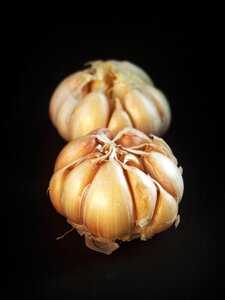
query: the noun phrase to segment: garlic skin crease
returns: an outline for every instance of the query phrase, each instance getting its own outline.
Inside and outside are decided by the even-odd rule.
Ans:
[[[160,136],[166,132],[170,124],[171,118],[171,112],[169,104],[164,94],[158,89],[154,85],[151,79],[142,69],[131,63],[126,61],[109,60],[91,62],[90,67],[81,71],[74,73],[63,80],[58,86],[52,96],[49,109],[50,117],[60,134],[64,139],[69,141],[84,135],[93,130],[100,128],[107,127],[114,136],[120,131],[125,128],[135,128],[149,134],[151,133]]]
[[[162,139],[152,135],[148,136],[141,131],[131,128],[125,128],[114,137],[108,128],[104,128],[93,131],[82,137],[68,143],[60,153],[55,164],[55,170],[49,185],[49,194],[53,205],[58,212],[67,218],[68,223],[72,225],[80,234],[85,236],[86,245],[93,250],[109,254],[118,248],[118,241],[129,241],[138,237],[142,240],[147,240],[157,233],[166,230],[179,218],[178,211],[178,205],[182,197],[184,188],[181,168],[177,166],[177,161],[168,145]]]

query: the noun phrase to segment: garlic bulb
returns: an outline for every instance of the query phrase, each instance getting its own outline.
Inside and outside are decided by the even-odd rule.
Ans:
[[[178,219],[178,206],[183,194],[183,186],[182,171],[177,165],[177,161],[168,145],[160,138],[153,135],[149,137],[143,133],[133,128],[125,128],[113,138],[112,133],[107,129],[100,129],[92,132],[67,144],[61,152],[56,160],[54,173],[49,183],[49,192],[51,200],[56,210],[61,214],[66,217],[68,221],[81,235],[85,235],[86,245],[91,249],[108,254],[119,247],[117,241],[128,241],[138,237],[142,240],[149,239],[155,234],[167,229]]]
[[[91,67],[73,74],[62,81],[56,89],[50,101],[50,116],[53,123],[57,128],[62,137],[69,141],[84,135],[93,130],[100,128],[107,127],[114,136],[121,130],[127,127],[139,129],[147,134],[151,133],[161,135],[168,129],[171,117],[170,108],[166,98],[162,92],[155,87],[147,74],[140,68],[126,61],[108,60],[110,61],[96,61],[91,63]]]

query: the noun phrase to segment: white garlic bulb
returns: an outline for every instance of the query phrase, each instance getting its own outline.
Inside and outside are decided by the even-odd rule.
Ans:
[[[140,68],[126,61],[108,60],[110,61],[96,61],[92,63],[90,68],[84,70],[71,75],[62,81],[56,89],[50,101],[50,116],[53,123],[56,127],[63,138],[67,140],[71,140],[84,135],[93,130],[105,127],[109,128],[114,136],[121,130],[127,127],[139,129],[147,134],[152,133],[158,135],[162,135],[169,127],[171,116],[170,108],[167,100],[163,93],[155,87],[147,74]]]
[[[54,173],[50,181],[49,188],[50,198],[56,210],[61,214],[66,217],[68,221],[81,235],[85,235],[86,245],[91,249],[108,254],[118,248],[117,240],[126,241],[139,237],[143,240],[149,239],[155,234],[167,229],[178,219],[178,206],[183,194],[183,181],[181,168],[178,168],[176,159],[168,145],[160,138],[153,135],[149,137],[136,129],[127,128],[119,132],[114,139],[109,129],[100,129],[92,132],[67,144],[56,160]]]

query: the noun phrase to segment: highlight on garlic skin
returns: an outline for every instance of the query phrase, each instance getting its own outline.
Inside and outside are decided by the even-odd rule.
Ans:
[[[93,250],[109,254],[119,247],[118,241],[129,241],[137,237],[143,240],[149,239],[154,235],[169,228],[175,222],[179,221],[178,205],[182,197],[184,188],[181,168],[177,166],[177,161],[168,145],[160,138],[153,135],[149,137],[143,133],[133,128],[126,128],[113,137],[109,129],[99,129],[68,143],[61,152],[56,160],[54,172],[49,185],[49,194],[53,205],[58,212],[67,218],[68,223],[72,225],[80,234],[85,236],[86,245]]]
[[[170,124],[171,114],[170,108],[167,100],[165,96],[160,90],[156,88],[148,75],[140,68],[130,62],[124,61],[109,60],[107,61],[97,61],[90,63],[90,68],[74,73],[62,81],[56,89],[50,101],[50,116],[53,123],[56,127],[63,138],[69,141],[84,135],[93,130],[100,128],[107,127],[114,136],[121,130],[127,127],[139,129],[147,134],[151,134],[161,135],[166,132]]]

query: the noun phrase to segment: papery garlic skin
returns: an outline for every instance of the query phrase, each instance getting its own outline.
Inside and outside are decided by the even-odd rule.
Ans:
[[[86,245],[91,249],[108,254],[118,248],[117,240],[125,241],[140,237],[141,240],[145,240],[170,227],[178,217],[178,205],[182,197],[184,188],[181,168],[177,167],[177,161],[168,145],[160,138],[153,135],[149,137],[142,132],[132,128],[126,128],[119,132],[114,138],[107,128],[94,131],[67,144],[56,159],[55,171],[50,181],[49,192],[52,203],[58,212],[66,217],[68,221],[81,235],[85,235]]]
[[[171,112],[169,104],[164,94],[156,88],[148,75],[140,68],[130,62],[124,61],[109,60],[107,61],[97,61],[90,63],[90,68],[75,73],[64,79],[55,90],[50,102],[50,116],[53,123],[56,127],[63,138],[69,141],[84,135],[93,130],[99,128],[108,127],[114,136],[120,131],[125,128],[136,128],[148,134],[152,134],[161,135],[166,132],[170,124],[171,116]]]

